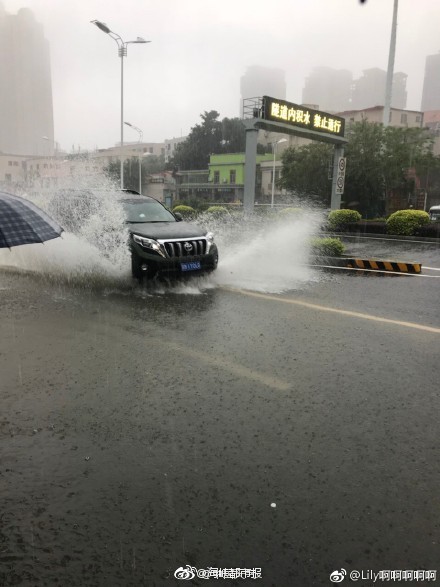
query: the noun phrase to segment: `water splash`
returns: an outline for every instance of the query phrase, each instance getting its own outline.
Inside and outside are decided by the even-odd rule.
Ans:
[[[62,190],[39,192],[22,195],[38,205],[61,224],[66,230],[61,237],[41,244],[25,245],[8,250],[0,250],[0,265],[22,271],[35,273],[57,281],[87,286],[104,282],[128,282],[130,275],[130,258],[127,244],[128,236],[124,222],[125,218],[120,199],[122,194],[109,183],[104,181],[99,190],[84,184],[74,188],[66,187]]]
[[[246,219],[239,214],[228,215],[225,219],[205,214],[196,221],[213,232],[219,249],[220,259],[217,271],[209,276],[178,284],[155,284],[146,288],[137,287],[130,274],[130,259],[124,213],[120,202],[121,192],[104,177],[98,187],[75,181],[75,189],[66,185],[62,191],[23,195],[45,210],[67,229],[62,238],[47,242],[43,245],[26,245],[9,250],[0,250],[0,265],[12,267],[17,270],[37,273],[45,278],[82,287],[104,286],[108,290],[135,291],[153,295],[178,294],[197,295],[220,285],[271,293],[279,293],[300,288],[317,279],[316,273],[307,265],[310,252],[310,239],[316,232],[322,217],[318,212],[303,210],[298,214],[282,218],[278,214],[264,216],[254,215]]]
[[[265,218],[254,217],[247,221],[228,225],[223,231],[219,224],[215,227],[221,260],[217,272],[212,278],[215,284],[270,293],[278,293],[299,288],[317,279],[316,273],[307,265],[310,253],[310,239],[316,232],[321,220],[321,214],[304,210],[301,214],[284,218],[275,217]]]

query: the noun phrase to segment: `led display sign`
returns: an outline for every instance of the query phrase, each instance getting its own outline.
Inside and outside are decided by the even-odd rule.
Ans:
[[[265,96],[263,98],[262,117],[263,119],[287,124],[292,126],[329,134],[336,136],[344,137],[345,123],[345,119],[328,113],[312,109],[307,107]]]

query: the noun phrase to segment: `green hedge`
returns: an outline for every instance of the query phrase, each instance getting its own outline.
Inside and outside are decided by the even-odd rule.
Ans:
[[[317,255],[330,256],[335,257],[340,256],[344,253],[345,249],[344,245],[339,238],[314,238],[311,242],[312,252]]]
[[[334,210],[329,213],[328,218],[329,228],[332,230],[339,230],[343,229],[346,225],[351,223],[360,221],[362,218],[361,214],[355,210],[345,209],[339,210]]]
[[[429,223],[429,213],[422,211],[409,209],[407,210],[400,210],[392,214],[388,219],[386,224],[388,233],[391,234],[409,236],[413,236],[418,229]]]
[[[179,213],[185,218],[191,218],[195,216],[196,212],[191,206],[183,205],[178,205],[173,208],[173,213]]]
[[[206,213],[211,214],[218,217],[222,217],[228,215],[229,215],[229,211],[226,207],[222,206],[209,206],[211,207],[207,208]]]

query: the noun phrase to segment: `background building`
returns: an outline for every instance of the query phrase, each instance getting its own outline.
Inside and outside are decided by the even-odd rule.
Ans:
[[[302,95],[302,104],[319,104],[319,109],[332,112],[344,110],[349,108],[350,104],[352,80],[352,73],[347,70],[338,70],[328,67],[316,67],[306,79]]]
[[[432,150],[434,156],[440,156],[440,110],[436,110],[434,111],[430,111],[424,112],[424,126],[430,130],[433,141],[433,145]]]
[[[440,51],[438,54],[427,56],[426,61],[421,110],[424,112],[431,111],[440,110]]]
[[[375,106],[357,110],[354,109],[336,113],[340,116],[346,119],[346,128],[352,123],[366,120],[371,123],[375,123],[382,124],[384,107],[382,106]],[[390,111],[389,125],[396,127],[411,127],[422,128],[423,124],[423,113],[420,111],[416,111],[393,108],[391,108]]]
[[[51,155],[54,151],[54,129],[49,45],[44,36],[42,25],[37,23],[32,12],[26,8],[20,9],[16,15],[7,14],[0,2],[0,152],[34,156]]]
[[[241,95],[239,111],[242,118],[243,114],[243,99],[266,95],[282,99],[286,99],[286,89],[285,72],[281,69],[258,66],[250,66],[240,80],[240,93]]]
[[[175,151],[176,148],[178,144],[186,140],[187,136],[183,137],[169,139],[165,139],[164,144],[165,163],[167,163],[173,158]]]
[[[377,68],[366,69],[360,78],[354,80],[351,72],[347,70],[338,70],[328,67],[316,67],[306,79],[302,94],[302,104],[315,104],[322,110],[330,112],[338,112],[351,109],[359,110],[378,105],[384,105],[385,97],[386,78],[387,74],[384,70]],[[393,77],[392,98],[392,107],[402,109],[406,108],[407,98],[406,82],[408,76],[402,72],[396,72]]]
[[[353,83],[351,102],[351,108],[355,110],[365,109],[374,106],[383,106],[385,101],[386,80],[387,72],[378,68],[364,69],[362,76]],[[406,108],[407,96],[406,86],[407,74],[400,72],[396,72],[393,77],[392,95],[391,106],[395,108],[402,109]]]

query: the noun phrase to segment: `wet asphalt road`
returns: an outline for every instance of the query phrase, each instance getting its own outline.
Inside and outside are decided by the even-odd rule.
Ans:
[[[1,392],[0,547],[0,585],[92,586],[261,585],[268,587],[331,585],[329,575],[333,570],[440,569],[439,422],[440,278],[384,277],[323,273],[318,281],[286,294],[261,296],[217,287],[196,294],[164,290],[159,294],[136,287],[86,289],[16,273],[0,272],[1,326],[0,351]],[[198,568],[261,568],[263,579],[175,580],[174,570],[187,564]],[[432,327],[437,331],[372,319],[368,316]],[[361,313],[365,316],[325,311],[327,307]],[[434,263],[440,254],[432,247],[426,253]],[[372,585],[372,581],[351,582],[347,584]]]

